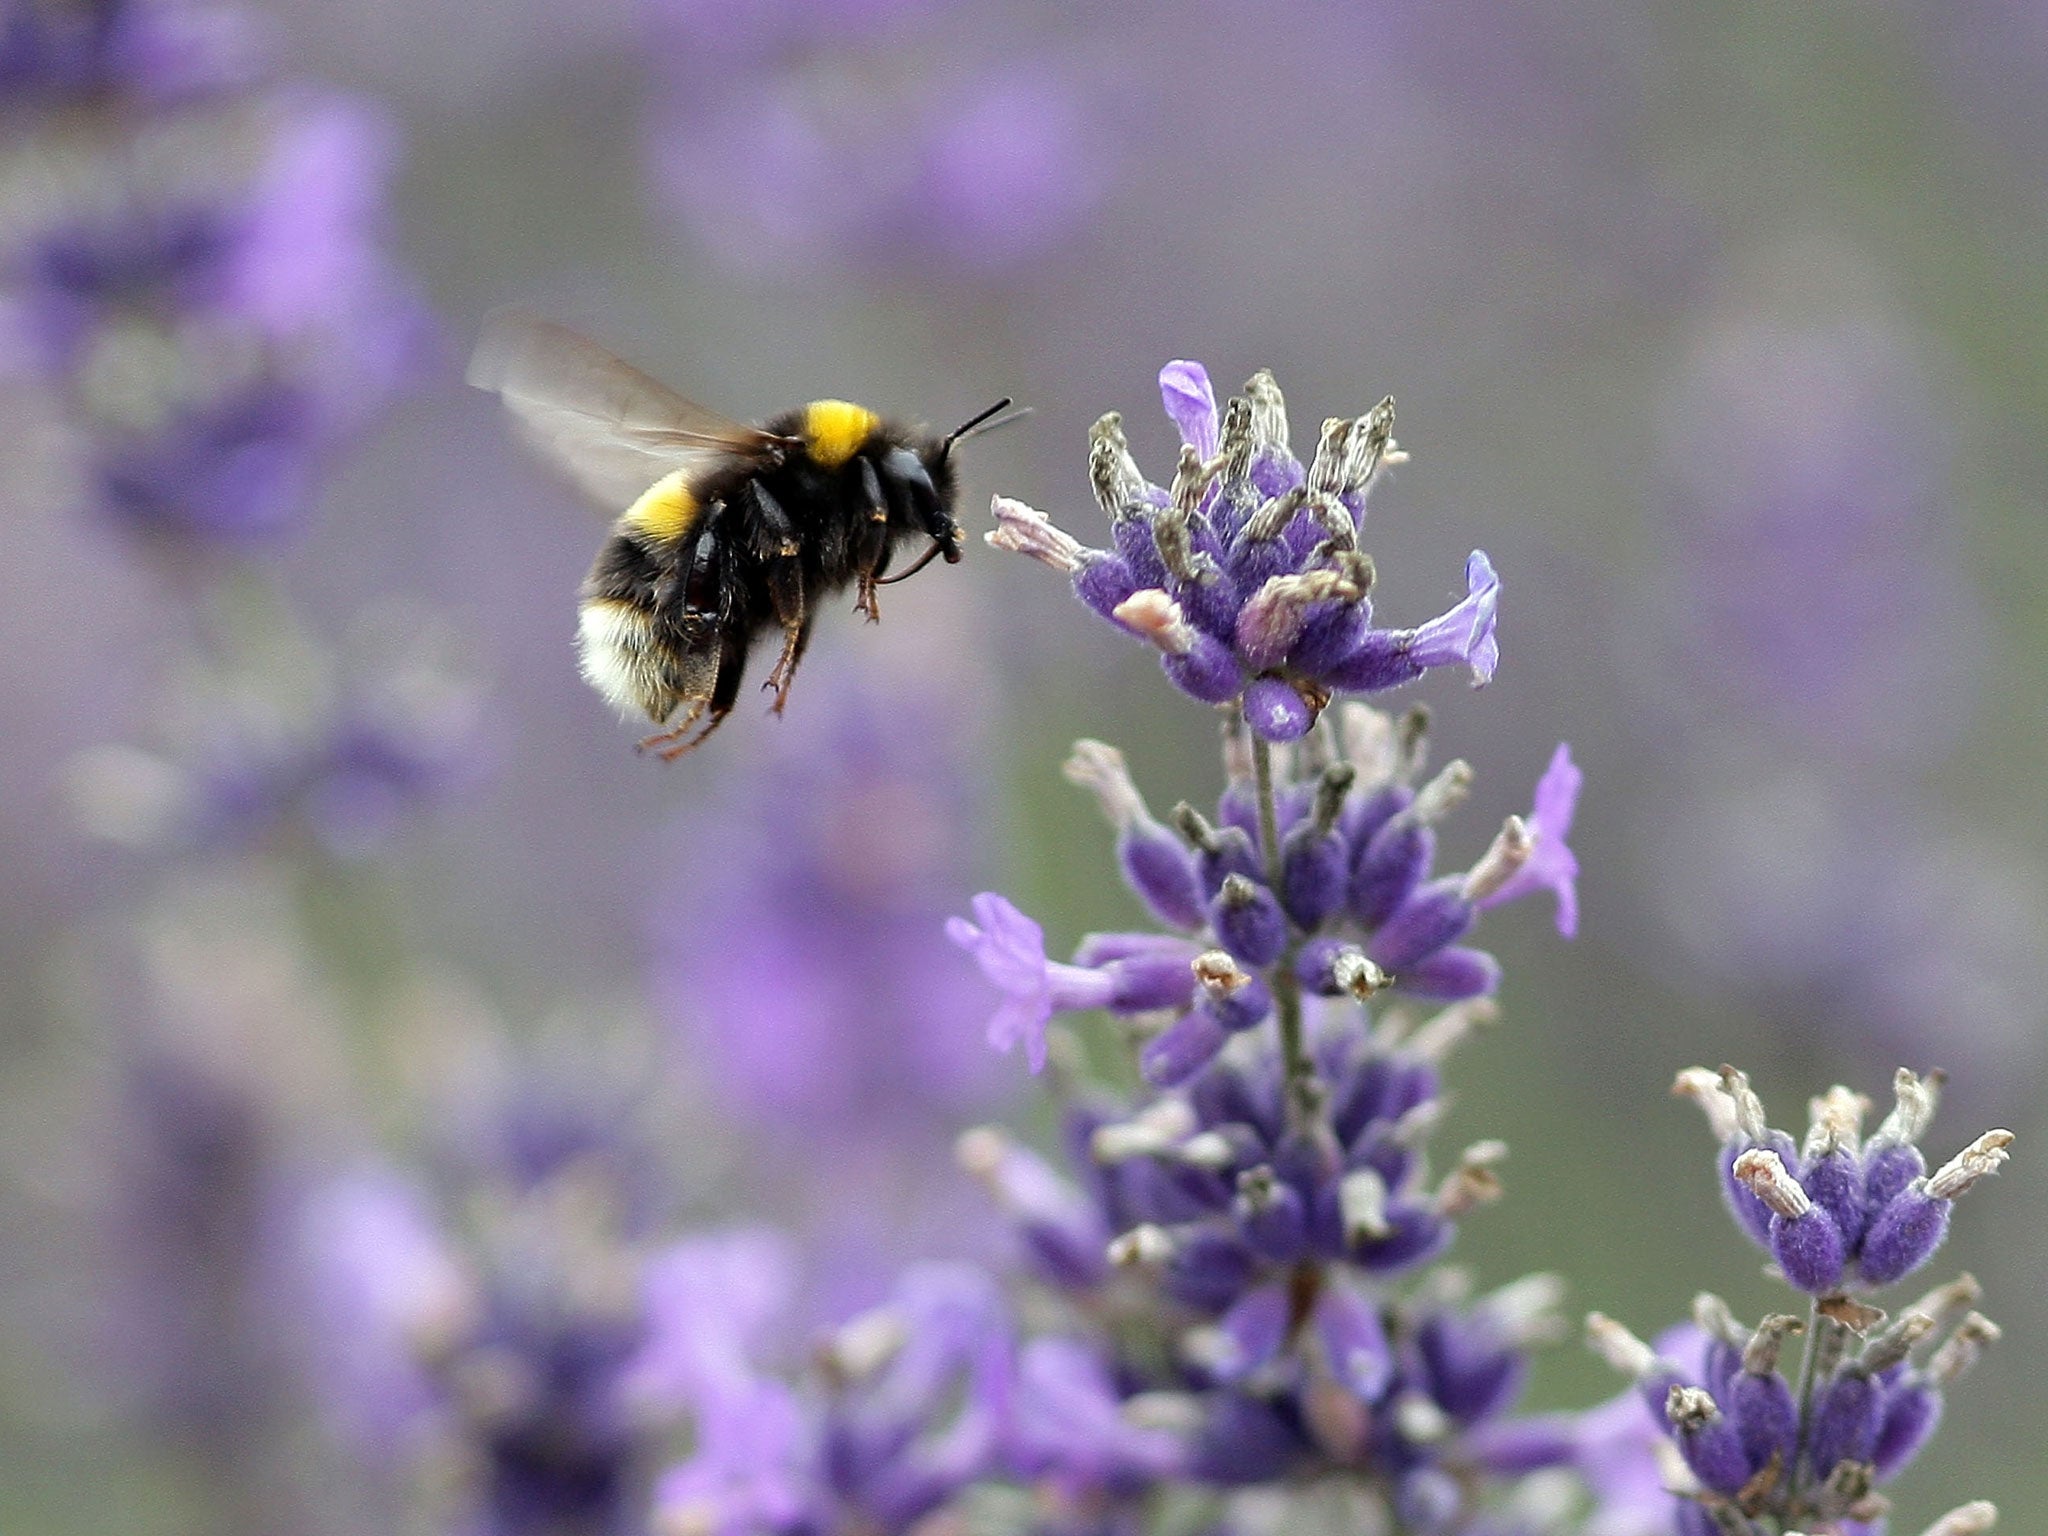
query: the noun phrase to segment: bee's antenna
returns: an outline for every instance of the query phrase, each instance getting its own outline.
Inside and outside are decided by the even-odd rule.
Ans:
[[[1026,407],[999,421],[990,420],[1010,408],[1013,403],[1012,397],[1004,397],[943,437],[937,459],[944,463],[955,444],[981,432],[990,431],[1031,414],[1030,408]]]

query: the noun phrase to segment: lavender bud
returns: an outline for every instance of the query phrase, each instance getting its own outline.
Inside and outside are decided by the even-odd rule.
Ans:
[[[1878,1481],[1887,1481],[1905,1468],[1932,1434],[1939,1422],[1942,1406],[1942,1394],[1922,1381],[1908,1379],[1887,1392],[1882,1419],[1871,1454]]]
[[[1146,1044],[1140,1052],[1140,1068],[1147,1081],[1163,1088],[1176,1087],[1192,1078],[1215,1059],[1229,1038],[1229,1033],[1209,1008],[1194,1008],[1185,1013],[1165,1030]]]
[[[1259,677],[1245,689],[1243,707],[1246,724],[1266,741],[1277,743],[1293,742],[1304,736],[1315,722],[1320,706],[1303,695],[1294,684],[1278,677]]]
[[[1094,792],[1106,816],[1119,832],[1118,855],[1127,881],[1160,920],[1189,931],[1202,926],[1205,914],[1187,849],[1153,818],[1128,773],[1122,753],[1101,742],[1086,740],[1077,742],[1063,770],[1069,780]]]
[[[1082,554],[1080,564],[1073,577],[1074,591],[1083,603],[1105,619],[1115,623],[1117,610],[1141,588],[1141,582],[1120,557],[1103,552],[1088,551]]]
[[[1799,1414],[1790,1386],[1773,1369],[1756,1372],[1746,1369],[1736,1373],[1728,1389],[1728,1414],[1736,1428],[1750,1474],[1761,1470],[1776,1456],[1782,1466],[1790,1467],[1797,1438]]]
[[[1201,888],[1210,899],[1219,893],[1225,880],[1234,875],[1254,880],[1260,878],[1259,863],[1255,846],[1250,835],[1240,827],[1229,825],[1219,828],[1212,825],[1190,806],[1183,802],[1172,812],[1176,827],[1196,851],[1195,868]]]
[[[1489,995],[1497,989],[1501,974],[1498,962],[1488,953],[1467,947],[1449,946],[1404,969],[1395,980],[1407,996],[1448,1003],[1471,1000]]]
[[[1664,1410],[1688,1467],[1706,1488],[1729,1496],[1739,1491],[1748,1479],[1749,1468],[1739,1435],[1710,1394],[1696,1387],[1672,1386],[1668,1392]]]
[[[1228,875],[1210,906],[1210,920],[1219,942],[1248,967],[1263,968],[1277,960],[1287,944],[1286,919],[1270,890],[1241,874]]]
[[[1863,1463],[1870,1462],[1881,1425],[1883,1395],[1876,1381],[1852,1365],[1838,1375],[1822,1389],[1812,1413],[1808,1452],[1815,1472],[1825,1478],[1840,1462]]]
[[[1952,1204],[1926,1195],[1924,1182],[1908,1188],[1873,1219],[1858,1260],[1861,1279],[1872,1285],[1887,1285],[1905,1277],[1927,1261],[1945,1238]]]
[[[1452,942],[1470,928],[1476,917],[1476,908],[1462,896],[1459,881],[1449,878],[1418,889],[1378,930],[1366,949],[1379,964],[1398,975],[1408,974],[1420,961]]]
[[[1162,654],[1161,665],[1169,680],[1184,693],[1202,703],[1222,704],[1238,697],[1245,689],[1245,674],[1239,661],[1227,646],[1206,633],[1197,632],[1190,647],[1184,654]]]
[[[1270,1167],[1262,1165],[1240,1174],[1232,1210],[1247,1241],[1265,1258],[1276,1263],[1290,1263],[1305,1254],[1307,1243],[1306,1213],[1299,1194],[1289,1185],[1277,1179]]]
[[[1281,900],[1299,930],[1312,933],[1343,905],[1348,885],[1348,850],[1343,838],[1331,829],[1318,829],[1313,822],[1303,822],[1288,836],[1283,854]]]

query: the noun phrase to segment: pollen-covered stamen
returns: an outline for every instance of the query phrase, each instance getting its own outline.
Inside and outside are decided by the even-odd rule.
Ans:
[[[992,498],[991,511],[998,525],[984,536],[987,543],[996,549],[1028,555],[1070,576],[1082,568],[1086,547],[1052,523],[1048,515],[1018,500],[998,495]]]
[[[1364,594],[1349,574],[1334,567],[1270,578],[1240,611],[1237,622],[1238,649],[1248,665],[1257,668],[1278,667],[1300,637],[1315,606],[1328,602],[1353,602]]]
[[[1702,1110],[1717,1141],[1726,1144],[1739,1138],[1741,1131],[1734,1103],[1724,1091],[1718,1073],[1702,1067],[1683,1069],[1676,1076],[1671,1091],[1674,1096],[1691,1098]]]
[[[1374,1169],[1368,1167],[1351,1170],[1339,1183],[1338,1198],[1341,1223],[1346,1242],[1351,1244],[1385,1238],[1392,1230],[1388,1217],[1389,1190],[1383,1177]]]
[[[1225,488],[1232,488],[1242,484],[1248,474],[1251,455],[1255,446],[1252,429],[1252,406],[1243,396],[1235,396],[1226,403],[1220,428],[1218,453],[1215,462],[1217,474]]]
[[[1164,591],[1156,588],[1146,588],[1135,593],[1114,608],[1111,616],[1140,637],[1150,642],[1166,655],[1180,656],[1188,654],[1197,642],[1197,632],[1186,620],[1181,606]]]
[[[1075,742],[1062,768],[1063,775],[1068,781],[1093,793],[1110,823],[1119,829],[1151,817],[1142,796],[1129,774],[1123,754],[1116,748],[1100,741],[1084,738]]]
[[[1937,1386],[1949,1387],[1972,1367],[1980,1357],[1986,1345],[1997,1342],[2002,1336],[2002,1330],[1985,1315],[1972,1311],[1964,1317],[1953,1332],[1927,1361],[1927,1375]]]
[[[1349,418],[1327,418],[1322,424],[1316,453],[1304,481],[1312,494],[1333,498],[1345,488],[1345,473],[1350,455],[1350,441],[1356,424]]]
[[[1660,1370],[1660,1361],[1654,1349],[1618,1321],[1598,1312],[1592,1312],[1586,1318],[1585,1337],[1589,1346],[1607,1365],[1633,1380],[1642,1381]]]
[[[1165,1229],[1154,1224],[1142,1224],[1111,1240],[1106,1249],[1108,1261],[1114,1267],[1127,1269],[1157,1267],[1169,1261],[1175,1252],[1171,1236]]]
[[[1171,505],[1155,517],[1152,524],[1154,543],[1164,567],[1177,581],[1192,583],[1212,581],[1221,573],[1213,557],[1193,547],[1193,519],[1207,478],[1195,449],[1184,445],[1171,494]]]
[[[2007,1149],[2015,1138],[2010,1131],[1997,1129],[1987,1132],[1937,1170],[1926,1181],[1926,1191],[1932,1198],[1953,1201],[1983,1179],[1996,1173],[2009,1157]]]
[[[1751,1337],[1750,1331],[1737,1320],[1725,1301],[1716,1294],[1702,1291],[1695,1296],[1691,1310],[1694,1323],[1704,1332],[1733,1348],[1742,1349]]]
[[[1701,1428],[1718,1420],[1721,1416],[1721,1411],[1712,1394],[1701,1388],[1674,1384],[1667,1395],[1665,1409],[1667,1420],[1676,1428],[1681,1430]]]
[[[1762,1376],[1776,1372],[1786,1340],[1805,1331],[1804,1320],[1789,1314],[1772,1314],[1762,1320],[1743,1352],[1742,1369],[1751,1375]]]
[[[1385,712],[1355,701],[1345,701],[1333,713],[1335,728],[1343,758],[1353,764],[1365,785],[1374,786],[1396,780],[1404,764],[1394,718]]]
[[[1868,1340],[1858,1358],[1858,1367],[1871,1375],[1878,1375],[1905,1360],[1913,1349],[1934,1331],[1935,1319],[1928,1314],[1909,1310]]]
[[[1461,889],[1464,899],[1476,903],[1498,890],[1529,861],[1535,850],[1536,833],[1518,816],[1510,815],[1486,852],[1467,874]]]
[[[1246,522],[1240,536],[1245,542],[1267,542],[1280,538],[1306,504],[1307,493],[1304,487],[1297,485],[1263,503]]]
[[[1385,1132],[1385,1140],[1392,1146],[1419,1149],[1428,1141],[1449,1111],[1449,1100],[1439,1097],[1426,1100],[1414,1106],[1396,1118]]]
[[[1090,1155],[1100,1164],[1109,1165],[1137,1157],[1163,1154],[1191,1135],[1196,1129],[1194,1110],[1186,1101],[1178,1098],[1163,1098],[1148,1106],[1132,1118],[1099,1127],[1090,1139]]]
[[[1937,1333],[1953,1329],[1982,1297],[1982,1286],[1970,1273],[1963,1273],[1919,1298],[1906,1310],[1924,1314],[1933,1319]]]
[[[1908,1069],[1900,1068],[1894,1076],[1895,1105],[1870,1138],[1869,1146],[1917,1144],[1932,1119],[1938,1104],[1941,1075],[1933,1072],[1923,1079]]]
[[[1337,951],[1330,963],[1331,980],[1336,987],[1362,1003],[1391,984],[1394,978],[1357,948],[1346,946]]]
[[[1427,782],[1417,793],[1412,803],[1402,815],[1424,825],[1433,825],[1451,813],[1469,796],[1475,775],[1469,764],[1462,759],[1454,759]]]
[[[1243,396],[1249,401],[1251,410],[1251,434],[1256,445],[1286,451],[1289,446],[1289,428],[1284,397],[1271,371],[1261,368],[1246,382]]]
[[[1253,974],[1244,969],[1227,951],[1210,949],[1197,956],[1191,963],[1196,982],[1206,996],[1219,1001],[1233,997],[1254,980]]]
[[[1213,466],[1205,462],[1193,446],[1184,445],[1177,464],[1174,478],[1169,489],[1170,506],[1189,519],[1199,512],[1202,499],[1215,474]]]
[[[1399,450],[1392,436],[1395,417],[1395,400],[1390,394],[1364,416],[1358,418],[1349,437],[1347,458],[1343,471],[1343,489],[1350,492],[1364,492],[1382,464],[1398,464],[1406,462],[1407,456]]]
[[[1746,1075],[1733,1067],[1725,1064],[1719,1070],[1720,1087],[1733,1103],[1738,1127],[1747,1137],[1760,1141],[1767,1135],[1769,1127],[1767,1114],[1760,1099],[1753,1090]]]
[[[1870,1106],[1868,1098],[1839,1084],[1809,1100],[1809,1128],[1801,1148],[1803,1157],[1810,1159],[1837,1153],[1855,1154],[1860,1146],[1862,1121]]]
[[[1475,1032],[1499,1022],[1499,1007],[1491,998],[1477,997],[1454,1004],[1440,1010],[1421,1025],[1407,1042],[1406,1050],[1421,1059],[1433,1063],[1440,1063]]]
[[[1091,428],[1089,471],[1091,485],[1099,505],[1113,522],[1144,512],[1148,506],[1148,484],[1132,456],[1122,426],[1120,413],[1110,412],[1101,416]]]
[[[1510,1343],[1523,1347],[1554,1343],[1562,1336],[1565,1324],[1561,1309],[1567,1292],[1563,1278],[1551,1272],[1533,1272],[1501,1286],[1484,1296],[1478,1304]]]
[[[1775,1152],[1765,1149],[1751,1149],[1737,1157],[1733,1168],[1734,1176],[1776,1214],[1790,1220],[1798,1220],[1814,1207],[1812,1201]]]
[[[1494,1168],[1509,1154],[1506,1142],[1498,1140],[1486,1140],[1472,1144],[1461,1155],[1459,1165],[1444,1178],[1437,1191],[1435,1206],[1438,1215],[1455,1219],[1482,1205],[1498,1200],[1505,1190]]]
[[[1980,1536],[1994,1528],[1997,1518],[1997,1509],[1990,1501],[1978,1500],[1952,1509],[1924,1531],[1923,1536]]]

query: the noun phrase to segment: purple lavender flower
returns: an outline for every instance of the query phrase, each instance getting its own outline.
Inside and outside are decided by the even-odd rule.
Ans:
[[[300,1239],[317,1344],[350,1367],[323,1373],[336,1409],[346,1422],[379,1426],[391,1453],[386,1474],[402,1482],[408,1464],[435,1454],[456,1472],[460,1528],[492,1536],[623,1536],[642,1529],[656,1459],[683,1414],[684,1361],[703,1364],[676,1336],[696,1323],[674,1311],[694,1298],[678,1288],[646,1245],[648,1151],[618,1107],[599,1125],[577,1100],[551,1112],[543,1089],[520,1081],[470,1132],[472,1143],[445,1167],[439,1198],[430,1198],[393,1173],[346,1176],[306,1212]]]
[[[1931,1175],[1917,1144],[1934,1112],[1939,1078],[1922,1079],[1903,1069],[1896,1075],[1896,1107],[1867,1141],[1860,1132],[1868,1101],[1840,1086],[1813,1101],[1810,1128],[1795,1153],[1792,1136],[1768,1125],[1761,1103],[1742,1074],[1726,1067],[1718,1075],[1697,1067],[1680,1075],[1677,1089],[1698,1101],[1720,1141],[1724,1193],[1741,1229],[1773,1254],[1789,1283],[1812,1294],[1889,1285],[1922,1267],[1945,1237],[1953,1202],[2005,1162],[2012,1134],[1990,1130]]]
[[[1041,258],[1079,228],[1103,190],[1108,122],[1089,100],[1082,50],[1007,45],[992,53],[988,25],[967,29],[920,0],[814,0],[735,11],[690,0],[657,0],[651,7],[653,59],[661,85],[649,123],[650,167],[663,201],[694,235],[739,269],[754,272],[838,264],[881,269],[908,265],[969,274],[1009,272]]]
[[[663,1475],[655,1495],[656,1518],[677,1528],[718,1532],[806,1532],[856,1529],[898,1536],[951,1505],[964,1489],[996,1469],[1016,1376],[1015,1347],[1006,1310],[989,1278],[965,1266],[927,1265],[910,1269],[887,1305],[856,1319],[833,1334],[819,1353],[816,1380],[796,1390],[753,1368],[743,1343],[730,1349],[704,1337],[698,1353],[720,1356],[719,1368],[697,1373],[691,1398],[702,1430],[695,1454]]]
[[[1000,1089],[985,1052],[958,1027],[981,993],[973,971],[931,938],[968,889],[982,809],[971,785],[964,734],[907,691],[852,673],[837,679],[835,708],[791,721],[730,792],[677,819],[675,881],[660,894],[652,927],[654,988],[664,1012],[734,1112],[782,1136],[793,1122],[805,1126],[807,1143],[917,1145],[928,1158],[971,1112],[984,1110]]]
[[[305,670],[284,667],[265,674],[190,676],[174,694],[173,744],[161,753],[115,744],[92,749],[72,763],[69,788],[80,819],[88,829],[116,843],[175,854],[239,848],[306,837],[331,856],[356,859],[382,848],[424,808],[447,802],[480,781],[486,771],[480,696],[473,680],[458,674],[434,654],[434,637],[416,627],[386,632],[371,655],[358,646],[338,659],[302,656]],[[278,638],[267,661],[274,665],[286,653],[287,641]]]
[[[1087,549],[1023,503],[997,497],[991,545],[1032,555],[1071,576],[1078,596],[1100,616],[1157,647],[1169,680],[1190,696],[1207,703],[1238,702],[1250,727],[1268,742],[1293,742],[1308,732],[1333,692],[1382,692],[1442,666],[1463,666],[1483,685],[1496,670],[1499,579],[1484,553],[1475,551],[1466,564],[1467,598],[1416,629],[1386,630],[1372,627],[1373,564],[1357,544],[1369,491],[1382,467],[1406,461],[1393,439],[1391,399],[1358,418],[1326,421],[1313,459],[1305,468],[1289,448],[1285,403],[1270,373],[1256,374],[1218,420],[1207,375],[1199,364],[1177,360],[1161,372],[1162,398],[1186,445],[1169,488],[1151,482],[1137,469],[1115,413],[1100,418],[1091,435],[1090,473],[1098,501],[1112,524],[1112,548]]]
[[[132,99],[158,107],[228,87],[244,79],[254,63],[244,18],[222,10],[147,0],[103,0],[74,4],[56,0],[16,0],[0,18],[0,100],[43,107],[86,101]]]
[[[0,47],[0,64],[33,83],[22,128],[39,195],[16,215],[0,251],[0,320],[8,350],[58,395],[79,443],[92,502],[120,524],[172,549],[259,546],[300,523],[319,462],[389,394],[420,350],[420,306],[381,250],[382,197],[391,157],[389,128],[365,107],[337,98],[256,89],[233,29],[192,23],[200,14],[161,0],[83,7],[63,21],[56,7],[17,7]]]
[[[1875,1490],[1903,1471],[1926,1442],[1939,1417],[1944,1393],[1997,1335],[1996,1326],[1971,1309],[1979,1291],[1966,1276],[1927,1295],[1888,1324],[1882,1312],[1853,1305],[1818,1308],[1808,1322],[1787,1314],[1772,1314],[1753,1327],[1738,1323],[1721,1298],[1704,1292],[1695,1303],[1696,1328],[1665,1335],[1654,1350],[1611,1319],[1594,1313],[1587,1325],[1592,1347],[1636,1382],[1635,1390],[1580,1420],[1576,1458],[1587,1470],[1602,1504],[1594,1528],[1621,1536],[1676,1529],[1686,1533],[1716,1531],[1732,1515],[1784,1529],[1881,1530],[1885,1503]],[[1811,1386],[1802,1400],[1784,1356],[1789,1340],[1810,1329],[1799,1377]],[[1656,1442],[1651,1433],[1675,1448],[1678,1467],[1654,1476]]]
[[[1039,926],[996,894],[976,898],[976,924],[955,918],[947,929],[1006,997],[989,1026],[991,1042],[1004,1049],[1021,1040],[1036,1071],[1044,1060],[1046,1027],[1054,1013],[1100,1009],[1127,1015],[1170,1009],[1177,1015],[1141,1058],[1147,1075],[1162,1085],[1189,1080],[1219,1053],[1231,1036],[1264,1023],[1274,1004],[1267,972],[1283,959],[1297,986],[1317,995],[1368,995],[1384,987],[1425,1000],[1454,1001],[1490,993],[1499,975],[1491,956],[1461,943],[1483,909],[1544,889],[1557,895],[1559,932],[1576,930],[1576,861],[1566,841],[1581,777],[1562,746],[1544,777],[1530,821],[1512,817],[1488,851],[1464,875],[1431,879],[1436,823],[1469,793],[1470,769],[1456,761],[1419,788],[1413,783],[1423,750],[1421,728],[1352,703],[1339,730],[1348,752],[1284,798],[1275,817],[1279,857],[1269,856],[1242,781],[1226,792],[1213,822],[1184,804],[1175,811],[1179,841],[1154,819],[1115,751],[1096,741],[1077,744],[1067,776],[1095,792],[1121,836],[1124,876],[1157,916],[1194,933],[1187,940],[1140,934],[1091,935],[1069,966],[1047,960]]]

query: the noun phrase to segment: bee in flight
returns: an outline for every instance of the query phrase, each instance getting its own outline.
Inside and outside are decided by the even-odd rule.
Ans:
[[[939,554],[952,564],[961,558],[952,447],[1011,404],[1006,398],[945,436],[895,424],[852,402],[820,399],[752,428],[693,403],[569,329],[521,312],[501,311],[489,318],[467,373],[469,383],[501,394],[527,440],[608,509],[624,506],[580,591],[579,648],[582,675],[615,707],[641,710],[664,729],[640,744],[669,761],[704,742],[733,709],[756,636],[779,626],[782,650],[766,683],[779,715],[812,631],[818,601],[853,584],[856,611],[879,620],[878,586],[910,576]],[[911,568],[884,580],[898,544],[922,536],[931,543]]]

